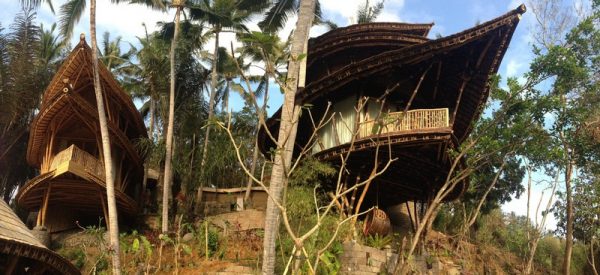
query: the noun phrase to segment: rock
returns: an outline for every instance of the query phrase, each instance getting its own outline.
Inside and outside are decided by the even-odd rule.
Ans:
[[[187,243],[193,240],[194,239],[194,235],[191,233],[186,233],[182,238],[182,242]]]

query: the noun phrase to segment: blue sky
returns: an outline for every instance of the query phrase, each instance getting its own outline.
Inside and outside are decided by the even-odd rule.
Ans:
[[[514,0],[506,1],[472,0],[438,0],[432,1],[410,0],[386,0],[384,10],[376,21],[383,21],[420,23],[435,23],[430,35],[433,39],[436,35],[446,36],[458,32],[501,15],[519,6],[522,2]],[[111,4],[108,0],[98,0],[97,20],[98,34],[109,31],[112,37],[123,36],[123,41],[137,44],[136,36],[144,36],[143,22],[150,32],[156,28],[156,22],[173,20],[173,14],[157,12],[141,6],[124,4],[118,5]],[[499,72],[503,78],[510,77],[518,77],[528,69],[528,64],[532,57],[531,50],[531,33],[532,25],[535,21],[531,12],[526,12],[518,27],[502,63]],[[321,0],[321,4],[325,18],[333,21],[340,26],[345,26],[355,22],[356,9],[364,0]],[[0,22],[4,28],[10,25],[16,13],[21,9],[18,0],[0,0]],[[46,26],[56,22],[58,17],[50,12],[48,7],[44,4],[38,12],[38,20]],[[524,195],[520,200],[515,200],[503,206],[503,211],[513,211],[524,216],[526,211]],[[74,42],[78,37],[78,33],[89,33],[89,19],[87,11],[75,29]],[[273,92],[269,100],[271,113],[281,105],[282,98],[281,93]],[[289,22],[280,34],[284,38],[288,36],[297,18],[290,16]],[[542,194],[542,187],[537,185],[532,194],[532,201],[537,202]],[[311,31],[311,36],[318,36],[326,31],[324,27],[316,26]],[[242,103],[239,97],[233,96],[231,104],[232,108],[236,109],[241,107]],[[228,46],[234,35],[226,35],[221,38],[221,46]],[[553,217],[549,217],[548,228],[553,229],[556,223]],[[63,0],[52,0],[56,9],[66,1]],[[252,29],[257,30],[256,19],[248,25]],[[213,42],[209,41],[207,49],[212,51]]]

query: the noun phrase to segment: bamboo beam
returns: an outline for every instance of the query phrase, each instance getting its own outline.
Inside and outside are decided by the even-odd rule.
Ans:
[[[475,67],[477,69],[479,68],[483,60],[483,59],[487,53],[487,52],[492,44],[495,40],[495,35],[492,39],[488,40],[488,41],[485,46],[477,60]]]
[[[49,182],[47,187],[46,190],[44,197],[42,209],[40,210],[42,214],[41,222],[41,226],[44,226],[45,228],[46,222],[46,217],[49,200],[49,198],[51,190],[51,183]]]
[[[461,100],[464,90],[469,79],[467,77],[463,77],[463,80],[459,89],[459,93],[456,102],[451,119],[451,120],[450,124],[453,128],[456,117],[457,112],[460,105]]]
[[[436,100],[439,87],[439,83],[442,67],[442,61],[441,61],[439,62],[438,63],[437,72],[436,76],[435,85],[433,93],[433,97],[432,98],[434,102]]]
[[[42,221],[41,214],[42,216],[41,206],[39,210],[38,210],[36,222],[36,227],[40,227],[42,224],[41,219]]]

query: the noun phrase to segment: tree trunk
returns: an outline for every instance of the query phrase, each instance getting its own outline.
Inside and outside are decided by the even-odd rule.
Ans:
[[[164,174],[163,185],[162,210],[162,225],[161,229],[163,233],[168,232],[169,193],[172,181],[172,158],[173,154],[172,150],[173,142],[175,98],[175,83],[176,79],[175,72],[175,54],[179,32],[180,13],[182,8],[181,3],[177,3],[181,5],[176,5],[175,26],[173,40],[171,41],[170,58],[170,83],[169,106],[169,114],[167,131],[166,142],[166,150]]]
[[[210,122],[212,119],[214,111],[216,88],[218,79],[217,68],[218,57],[219,39],[219,33],[218,29],[215,33],[215,46],[213,54],[213,60],[211,76],[211,88],[209,98],[209,109],[206,129],[203,150],[200,167],[200,171],[204,174],[204,169],[205,165],[208,146],[209,142],[210,128]],[[205,178],[201,178],[201,183],[198,189],[196,200],[195,212],[199,211],[201,200],[202,192],[202,188],[204,185]]]
[[[255,173],[259,150],[258,143],[259,136],[258,135],[260,127],[260,123],[258,121],[255,134],[255,147],[253,152],[253,156],[250,170],[251,174]],[[263,97],[263,102],[262,106],[261,111],[266,118],[267,116],[266,107],[267,107],[269,87],[269,78],[267,75],[267,80],[265,86],[265,93]],[[251,194],[251,190],[253,183],[252,177],[248,177],[247,186],[245,195],[244,199],[244,203],[247,203],[249,199]]]
[[[573,165],[569,159],[569,163],[567,165],[565,173],[566,203],[566,215],[567,220],[566,229],[566,243],[565,248],[564,259],[562,268],[563,274],[567,275],[570,274],[570,270],[571,258],[573,243],[573,208],[572,195],[571,180]]]
[[[269,189],[271,196],[267,203],[263,249],[263,257],[262,274],[274,274],[275,263],[276,259],[276,239],[279,228],[280,211],[275,202],[281,202],[284,185],[287,183],[287,172],[289,169],[296,136],[297,126],[297,120],[300,110],[299,106],[295,106],[295,99],[296,93],[299,87],[305,85],[299,79],[303,73],[301,72],[301,62],[306,62],[306,58],[300,60],[299,57],[305,49],[310,29],[314,15],[315,4],[316,0],[301,0],[297,24],[293,35],[290,56],[290,61],[288,65],[288,72],[282,109],[275,161],[272,169],[271,180]]]
[[[101,133],[102,150],[104,162],[106,191],[109,220],[108,225],[110,240],[110,252],[112,263],[113,274],[120,275],[120,259],[119,238],[118,217],[117,206],[115,197],[114,176],[113,172],[110,139],[107,122],[99,73],[97,50],[96,31],[96,0],[90,0],[90,28],[93,69],[94,88],[97,105],[100,129]]]
[[[595,262],[595,256],[594,241],[593,236],[592,239],[590,241],[590,262],[589,262],[592,268],[594,275],[598,275],[598,273]]]
[[[230,89],[230,85],[231,81],[230,79],[226,79],[226,88],[225,93],[223,97],[223,102],[224,106],[223,111],[225,112],[229,112],[229,103]]]
[[[145,213],[147,208],[146,202],[147,203],[146,199],[148,175],[149,171],[149,164],[146,156],[144,171],[140,204]],[[149,141],[153,143],[154,143],[153,139],[153,135],[154,129],[153,130],[154,123],[155,103],[151,95],[150,100],[150,123],[148,133]],[[155,89],[151,88],[151,94],[154,94],[153,90]],[[152,88],[152,83],[151,86]]]

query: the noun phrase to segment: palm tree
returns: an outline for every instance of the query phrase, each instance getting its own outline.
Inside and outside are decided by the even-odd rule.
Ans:
[[[265,32],[253,32],[240,35],[240,39],[244,45],[242,49],[242,57],[246,57],[255,62],[261,62],[265,64],[263,75],[259,77],[259,85],[256,90],[257,96],[262,95],[263,100],[261,108],[262,116],[264,119],[267,115],[267,108],[269,89],[269,82],[271,78],[282,78],[280,71],[280,66],[285,65],[288,59],[288,41],[282,42],[277,35]],[[255,142],[250,171],[253,175],[257,166],[259,149],[258,146],[258,133],[260,126],[260,116],[255,131]],[[252,177],[248,176],[247,185],[244,201],[247,202],[249,199],[253,182]]]
[[[316,3],[316,0],[301,0],[300,5],[298,19],[291,43],[290,60],[288,67],[288,78],[283,88],[285,93],[282,108],[280,126],[274,164],[272,170],[269,190],[272,197],[268,200],[265,221],[265,227],[263,247],[263,259],[262,274],[274,274],[274,270],[276,257],[276,238],[279,231],[280,211],[275,202],[282,202],[283,189],[287,181],[287,172],[290,166],[297,129],[296,119],[299,114],[299,107],[295,105],[295,97],[299,86],[303,88],[304,84],[300,79],[301,62],[306,62],[306,59],[298,58],[303,52],[308,41],[309,31],[313,21]]]
[[[98,59],[98,51],[96,35],[96,0],[90,0],[90,23],[91,51],[93,67],[93,77],[94,89],[98,110],[102,149],[105,172],[105,180],[107,197],[108,215],[108,220],[113,274],[120,274],[120,260],[118,214],[115,196],[114,177],[111,163],[113,163],[111,152],[110,138],[108,128],[99,74]],[[61,17],[60,22],[61,30],[66,42],[73,31],[74,25],[78,22],[82,15],[86,5],[86,0],[70,0],[62,6],[60,10]]]
[[[212,32],[215,38],[215,44],[212,59],[212,64],[211,83],[209,97],[209,107],[208,120],[209,124],[206,126],[203,150],[201,159],[200,170],[203,171],[205,165],[210,133],[210,123],[214,114],[214,109],[218,79],[217,63],[219,59],[219,36],[222,31],[231,31],[248,30],[243,24],[249,20],[251,15],[261,11],[266,7],[268,1],[262,0],[204,0],[191,9],[191,17],[200,20],[207,22],[212,26]],[[200,204],[203,181],[198,189],[196,201],[196,212]]]
[[[244,59],[241,57],[234,58],[224,47],[219,47],[219,59],[217,63],[217,70],[223,81],[225,85],[217,91],[217,96],[222,106],[221,109],[224,112],[229,112],[229,106],[230,90],[232,89],[232,82],[235,77],[241,76],[237,66],[239,65],[241,70],[246,71],[250,66],[250,64],[245,64]],[[233,88],[235,89],[239,86],[235,85]]]
[[[174,0],[171,6],[176,9],[175,22],[175,27],[169,55],[170,59],[170,75],[169,104],[169,115],[166,140],[166,152],[164,182],[163,189],[162,228],[162,232],[165,233],[168,231],[168,205],[169,189],[172,183],[172,179],[173,169],[172,170],[173,144],[174,118],[175,114],[175,81],[176,77],[175,72],[175,54],[179,32],[180,16],[186,0]]]
[[[384,1],[377,2],[374,6],[369,5],[369,0],[365,0],[365,1],[364,5],[359,6],[358,10],[357,11],[357,24],[359,24],[370,23],[374,21],[383,10],[384,6]]]
[[[27,6],[36,8],[40,6],[41,6],[42,2],[44,2],[48,5],[51,10],[52,13],[56,12],[54,10],[54,8],[52,2],[52,0],[20,0],[22,6]]]
[[[149,116],[148,142],[143,146],[146,153],[144,175],[142,185],[142,199],[145,195],[149,169],[152,165],[157,166],[163,156],[158,157],[159,153],[149,149],[157,149],[154,137],[157,120],[157,107],[160,107],[160,100],[163,94],[162,91],[167,91],[169,64],[169,60],[165,53],[169,50],[168,47],[163,39],[158,39],[156,35],[149,36],[146,30],[146,34],[144,38],[138,38],[141,48],[136,54],[139,63],[132,74],[134,76],[127,80],[125,87],[132,95],[132,97],[146,101],[141,107],[140,112],[145,116]],[[160,117],[162,122],[167,120]]]
[[[121,80],[121,78],[128,74],[131,74],[134,67],[131,60],[137,50],[133,45],[129,44],[130,48],[127,52],[123,53],[121,51],[122,36],[117,37],[113,40],[110,39],[110,33],[106,31],[103,35],[102,44],[102,55],[100,58],[109,71],[111,72]]]
[[[298,12],[300,6],[301,0],[276,0],[270,7],[266,13],[264,17],[258,24],[260,28],[263,32],[275,33],[282,29],[287,21],[288,17]],[[325,24],[331,26],[336,26],[333,22],[323,19],[319,1],[317,0],[315,4],[314,16],[312,24]]]
[[[42,56],[40,52],[40,28],[35,25],[35,13],[31,7],[24,7],[22,11],[18,14],[9,28],[10,33],[4,33],[4,29],[0,25],[0,193],[5,201],[9,201],[16,188],[34,175],[33,171],[29,166],[24,158],[27,147],[27,130],[38,106],[45,79],[43,71]]]

